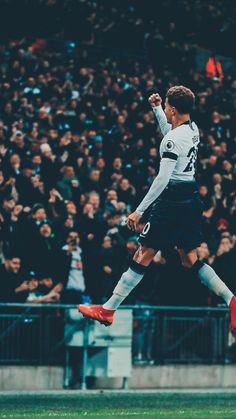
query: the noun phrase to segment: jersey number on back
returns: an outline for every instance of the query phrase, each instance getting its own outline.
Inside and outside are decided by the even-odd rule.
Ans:
[[[183,172],[187,172],[192,171],[195,165],[195,163],[197,159],[197,149],[196,147],[192,147],[189,151],[188,155],[186,156],[189,157],[189,161],[186,167]]]

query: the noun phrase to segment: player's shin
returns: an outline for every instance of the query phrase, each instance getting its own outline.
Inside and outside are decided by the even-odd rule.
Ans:
[[[229,306],[233,296],[233,294],[226,285],[219,277],[211,266],[198,260],[194,264],[191,269],[197,276],[203,284],[213,291],[216,295],[220,296],[226,303]]]
[[[113,294],[109,300],[102,307],[109,310],[116,310],[123,301],[138,284],[142,279],[148,267],[140,264],[134,261],[133,261],[131,265],[127,271],[123,273],[113,292]]]

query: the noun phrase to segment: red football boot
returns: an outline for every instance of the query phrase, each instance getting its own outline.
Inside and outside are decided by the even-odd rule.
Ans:
[[[234,296],[233,296],[230,302],[229,308],[230,310],[230,329],[233,334],[236,334],[236,297]]]
[[[79,306],[78,304],[78,311],[83,314],[83,316],[99,321],[100,323],[106,325],[104,326],[109,326],[113,323],[115,310],[109,310],[105,309],[101,306],[96,306],[84,305],[80,304]]]

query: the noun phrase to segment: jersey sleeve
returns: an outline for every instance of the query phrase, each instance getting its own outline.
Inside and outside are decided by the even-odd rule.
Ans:
[[[171,176],[175,167],[177,159],[173,158],[162,158],[161,162],[160,163],[160,167],[159,172],[157,176],[154,180],[149,190],[144,198],[137,208],[136,211],[138,214],[142,215],[147,208],[158,198],[165,188],[169,182]]]
[[[153,111],[159,125],[161,131],[164,136],[171,130],[171,124],[168,123],[167,120],[166,116],[161,105],[155,107],[153,107]]]
[[[178,138],[178,142],[174,137],[174,134],[172,137],[170,134],[163,138],[161,145],[161,158],[164,159],[169,159],[174,160],[176,161],[181,153],[181,143]]]

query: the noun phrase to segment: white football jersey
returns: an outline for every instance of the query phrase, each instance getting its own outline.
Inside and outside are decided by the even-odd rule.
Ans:
[[[188,121],[173,129],[169,125],[169,130],[162,140],[160,146],[160,155],[161,159],[169,158],[176,160],[176,164],[174,169],[171,175],[170,180],[181,181],[190,181],[194,179],[195,171],[195,163],[197,159],[197,155],[198,147],[200,141],[199,136],[199,131],[197,126],[194,122]]]
[[[190,182],[194,180],[195,170],[195,164],[197,157],[198,146],[200,141],[198,127],[194,122],[188,121],[173,129],[167,121],[166,116],[160,104],[159,106],[152,108],[156,117],[164,137],[160,145],[160,153],[161,159],[159,171],[157,176],[154,180],[149,190],[135,211],[141,215],[142,215],[145,210],[159,197],[171,180],[178,182]]]

